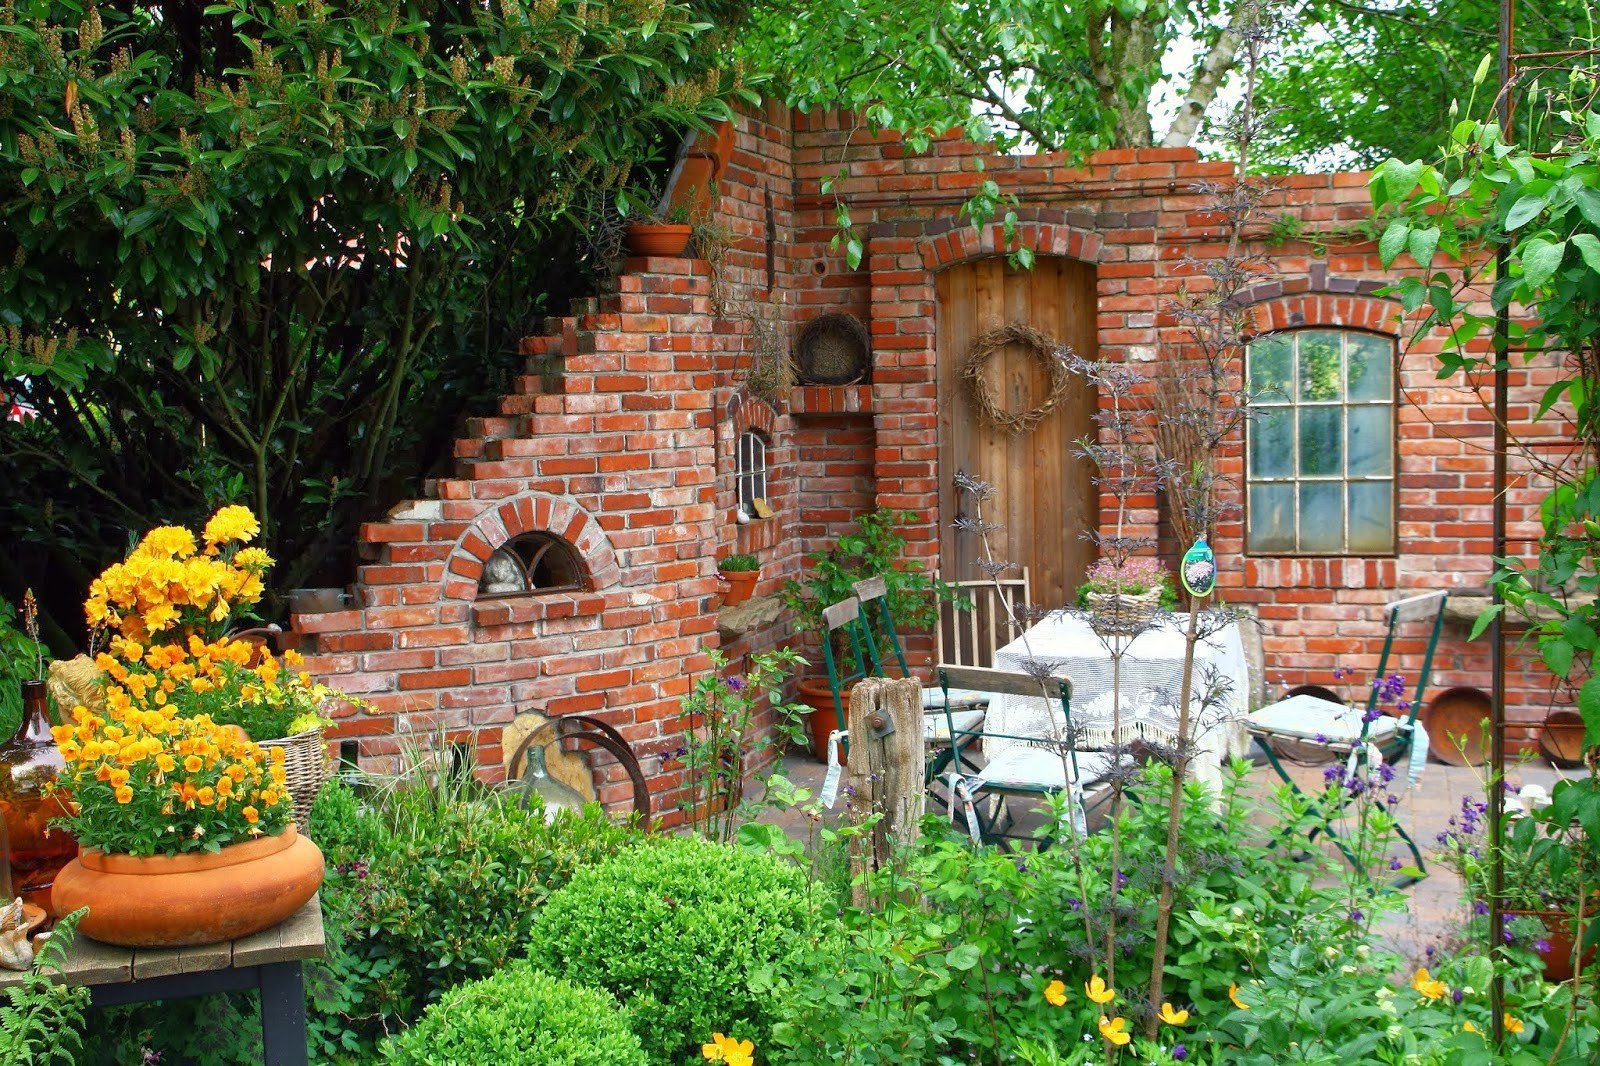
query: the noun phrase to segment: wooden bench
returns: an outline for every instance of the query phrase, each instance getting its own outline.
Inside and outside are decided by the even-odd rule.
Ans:
[[[305,959],[320,957],[326,947],[319,899],[315,897],[281,925],[249,937],[214,945],[153,949],[131,949],[108,946],[81,935],[75,938],[61,967],[64,981],[89,988],[93,1008],[254,989],[259,992],[264,1064],[271,1066],[304,1066],[307,1062],[307,1032],[302,964]],[[20,982],[22,974],[0,969],[0,989]]]

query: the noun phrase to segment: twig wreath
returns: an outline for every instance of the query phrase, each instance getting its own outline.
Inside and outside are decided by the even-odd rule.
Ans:
[[[986,331],[973,339],[961,368],[973,406],[982,420],[1008,433],[1017,434],[1031,429],[1049,415],[1065,396],[1072,383],[1066,357],[1070,349],[1042,331],[1021,323],[1014,322]],[[1050,388],[1044,400],[1030,410],[1015,412],[1004,409],[984,372],[990,361],[1000,349],[1013,344],[1020,345],[1049,372]]]

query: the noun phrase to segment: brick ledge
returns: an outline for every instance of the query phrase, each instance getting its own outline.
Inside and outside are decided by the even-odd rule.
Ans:
[[[595,593],[557,593],[537,596],[490,599],[471,604],[475,625],[484,627],[595,615],[604,610],[605,596]]]
[[[789,413],[794,416],[869,413],[873,410],[872,387],[867,384],[837,386],[821,385],[796,386],[789,392]]]

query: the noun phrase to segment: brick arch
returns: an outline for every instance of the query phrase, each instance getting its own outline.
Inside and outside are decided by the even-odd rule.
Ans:
[[[734,439],[747,430],[755,430],[767,437],[769,441],[774,440],[778,413],[774,406],[766,400],[753,396],[746,389],[742,388],[729,399],[727,413]]]
[[[1070,224],[1065,212],[1039,208],[1022,208],[1017,211],[1019,219],[1014,236],[1008,242],[1003,223],[994,222],[980,228],[965,224],[955,218],[934,219],[921,224],[916,246],[926,270],[936,271],[970,260],[1004,254],[1025,247],[1040,255],[1056,256],[1097,263],[1102,256],[1103,238],[1099,233]]]
[[[550,533],[572,545],[582,561],[594,591],[616,584],[621,579],[620,567],[607,535],[592,516],[568,498],[540,492],[527,492],[504,500],[483,512],[463,531],[451,550],[444,580],[444,598],[448,600],[475,600],[483,567],[494,551],[515,537],[530,532]]]
[[[1359,329],[1393,336],[1398,334],[1403,312],[1398,302],[1371,294],[1379,283],[1357,283],[1352,280],[1347,291],[1319,290],[1284,294],[1279,283],[1267,283],[1246,291],[1241,297],[1251,317],[1249,332],[1251,336],[1303,328],[1336,328]]]

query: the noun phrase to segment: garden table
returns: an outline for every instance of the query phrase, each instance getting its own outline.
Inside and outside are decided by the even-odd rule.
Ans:
[[[307,1062],[307,1032],[302,967],[303,960],[322,956],[325,944],[320,901],[316,896],[282,924],[257,934],[222,944],[158,949],[128,949],[103,944],[80,934],[75,937],[61,966],[62,978],[69,984],[88,987],[94,1008],[254,989],[259,992],[263,1062],[272,1066],[304,1066]],[[20,982],[23,974],[0,969],[0,989]]]
[[[1183,673],[1186,615],[1163,614],[1156,623],[1127,643],[1120,670],[1121,714],[1115,730],[1112,700],[1113,662],[1107,643],[1090,628],[1086,614],[1066,611],[1051,614],[995,653],[995,668],[1022,672],[1028,659],[1051,661],[1054,674],[1072,683],[1071,713],[1084,751],[1142,740],[1170,746],[1176,741],[1178,701]],[[1222,784],[1221,765],[1226,758],[1246,755],[1250,741],[1245,725],[1250,693],[1248,664],[1238,623],[1230,622],[1195,645],[1195,692],[1201,688],[1201,676],[1214,675],[1227,685],[1219,700],[1201,712],[1197,694],[1191,698],[1191,735],[1198,750],[1190,765],[1194,777],[1215,791]],[[1046,737],[1060,724],[1060,706],[1043,698],[998,695],[990,703],[987,722],[996,733]],[[1027,742],[995,739],[984,743],[990,752]]]

